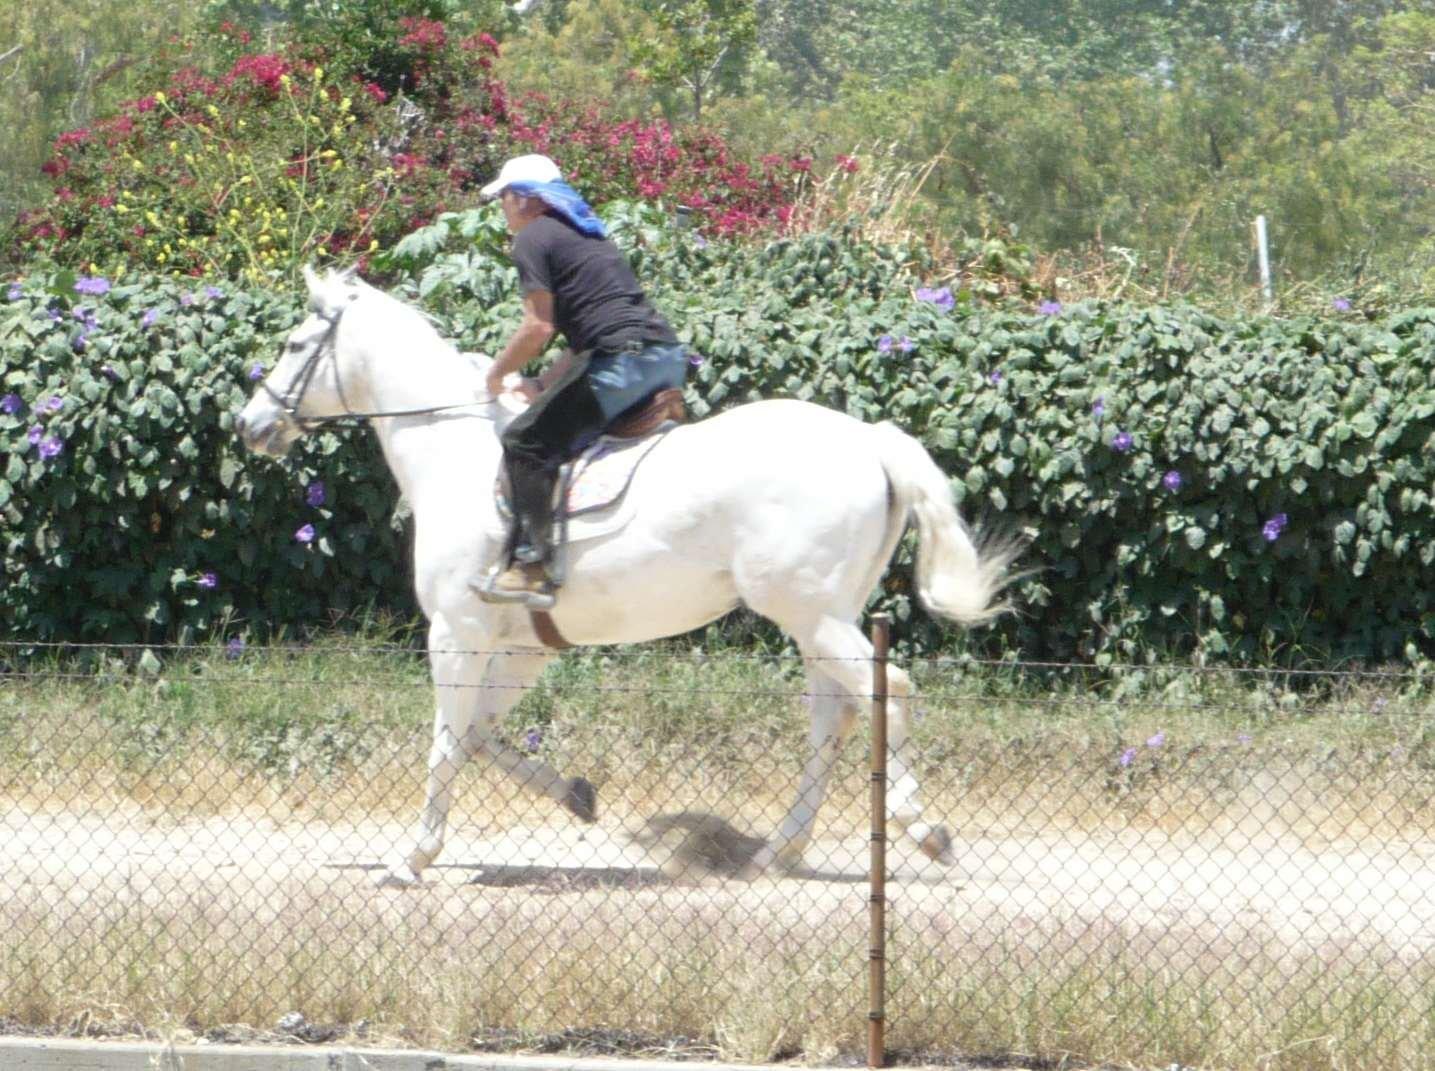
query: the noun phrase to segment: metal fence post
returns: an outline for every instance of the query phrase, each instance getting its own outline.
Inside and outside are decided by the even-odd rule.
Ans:
[[[887,662],[889,647],[890,616],[884,613],[874,615],[872,627],[873,661],[873,691],[870,766],[871,770],[871,815],[869,897],[869,991],[868,1068],[885,1067],[886,846],[887,742]]]

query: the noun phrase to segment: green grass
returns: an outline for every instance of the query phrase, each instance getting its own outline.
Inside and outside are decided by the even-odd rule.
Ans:
[[[712,882],[690,886],[473,887],[442,883],[408,894],[375,894],[364,871],[329,871],[321,883],[284,877],[120,879],[116,870],[83,882],[0,883],[0,1019],[57,1030],[96,1020],[206,1032],[245,1023],[263,1029],[294,1009],[316,1022],[369,1024],[370,1036],[459,1049],[485,1043],[532,1047],[579,1027],[731,1058],[829,1060],[861,1052],[865,1034],[866,900],[861,884]],[[1233,673],[1184,667],[1108,671],[950,662],[911,666],[923,696],[914,734],[929,811],[969,838],[1028,843],[1033,867],[1067,846],[1113,837],[1199,855],[1221,850],[1426,852],[1435,840],[1435,702],[1422,678]],[[1228,931],[1085,909],[1079,888],[1054,915],[1029,911],[1022,900],[937,902],[898,882],[893,897],[889,1043],[911,1059],[1002,1054],[1147,1067],[1192,1066],[1290,1070],[1435,1067],[1435,959],[1389,932],[1337,933],[1335,909],[1310,916],[1308,938],[1241,923]],[[151,827],[183,829],[228,817],[310,829],[332,824],[407,825],[417,808],[433,709],[423,659],[389,635],[374,633],[228,655],[219,647],[177,653],[149,671],[104,658],[32,659],[0,688],[0,814],[140,815]],[[788,658],[674,645],[567,654],[521,702],[503,729],[516,742],[536,728],[543,758],[598,782],[605,815],[625,823],[680,806],[701,806],[768,833],[793,794],[807,722],[799,667]],[[566,817],[476,768],[465,771],[453,816],[474,826],[565,825]],[[818,836],[860,838],[866,824],[865,740],[845,755]]]

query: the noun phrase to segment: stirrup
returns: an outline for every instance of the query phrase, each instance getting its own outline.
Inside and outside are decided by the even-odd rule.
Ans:
[[[520,604],[531,610],[549,611],[556,603],[556,596],[552,590],[543,591],[525,590],[504,591],[496,590],[494,586],[499,576],[508,570],[502,566],[496,565],[481,578],[475,586],[482,601],[499,604]]]

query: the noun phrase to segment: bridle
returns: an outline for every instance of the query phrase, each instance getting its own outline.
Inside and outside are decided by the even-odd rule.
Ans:
[[[268,377],[261,381],[260,387],[279,407],[285,418],[303,431],[325,424],[348,420],[425,415],[488,404],[496,400],[492,395],[467,402],[412,409],[371,412],[361,412],[351,409],[345,396],[339,371],[335,338],[344,307],[331,315],[317,310],[313,313],[329,325],[283,394],[277,392],[268,384]],[[327,350],[333,362],[335,383],[344,412],[315,416],[303,416],[298,412],[317,372],[320,361]]]

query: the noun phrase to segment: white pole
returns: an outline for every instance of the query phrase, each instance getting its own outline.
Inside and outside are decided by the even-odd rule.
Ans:
[[[1266,218],[1263,214],[1256,217],[1255,223],[1259,268],[1263,296],[1268,306],[1273,300],[1268,245]]]

